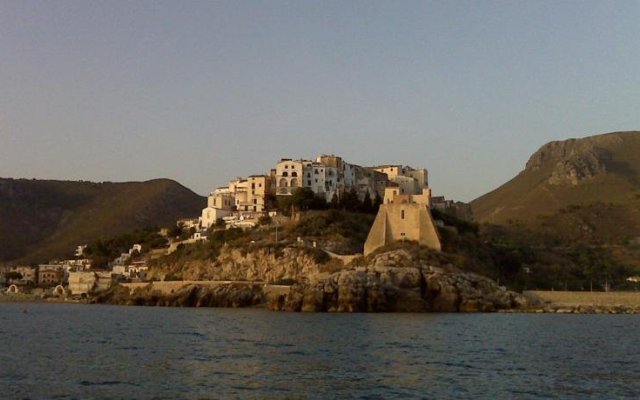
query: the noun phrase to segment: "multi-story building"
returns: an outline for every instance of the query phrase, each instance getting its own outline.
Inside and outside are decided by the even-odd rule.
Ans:
[[[229,191],[234,194],[235,206],[235,211],[248,212],[261,213],[266,210],[266,197],[269,193],[270,181],[270,177],[265,175],[252,175],[245,179],[240,179],[229,182]]]
[[[247,179],[237,178],[230,181],[228,186],[218,188],[209,195],[207,207],[203,209],[200,221],[202,228],[206,229],[212,226],[220,219],[231,216],[235,213],[247,216],[258,213],[262,213],[266,211],[266,199],[270,192],[271,188],[271,177],[266,175],[251,175]]]
[[[282,158],[271,171],[269,175],[251,175],[247,179],[237,178],[230,181],[228,186],[219,188],[210,194],[206,208],[202,210],[201,227],[207,229],[220,219],[241,218],[252,218],[253,214],[267,212],[267,195],[283,196],[291,195],[299,188],[308,188],[329,202],[336,196],[339,198],[347,191],[355,190],[361,202],[367,195],[372,199],[385,196],[385,190],[392,182],[400,194],[430,197],[427,170],[398,165],[386,165],[370,168],[348,163],[338,156],[322,154],[314,160]]]
[[[275,170],[276,194],[279,195],[291,195],[297,188],[305,186],[303,178],[305,177],[305,171],[307,176],[310,176],[309,167],[310,169],[312,161],[304,160],[281,159],[277,164]],[[309,184],[305,187],[311,187]],[[308,182],[309,178],[305,181]]]
[[[60,264],[42,264],[38,266],[38,286],[45,287],[49,287],[58,285],[62,283],[65,274],[64,267]]]
[[[384,165],[373,168],[377,171],[387,175],[389,181],[396,183],[400,186],[402,194],[417,194],[421,193],[423,188],[428,187],[428,173],[426,169],[415,169],[409,166],[395,165]]]

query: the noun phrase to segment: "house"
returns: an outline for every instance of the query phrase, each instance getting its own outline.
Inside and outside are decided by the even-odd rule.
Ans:
[[[76,257],[83,257],[86,250],[88,247],[88,245],[84,244],[86,245],[79,245],[76,247],[75,254]]]
[[[450,215],[462,220],[473,222],[473,215],[472,210],[470,204],[458,201],[448,200],[443,196],[433,196],[432,199],[431,208]]]
[[[272,185],[270,176],[264,175],[252,175],[245,179],[239,177],[230,181],[228,187],[219,187],[209,195],[207,207],[202,210],[202,214],[200,220],[201,228],[206,230],[217,223],[218,221],[236,214],[251,217],[255,217],[255,215],[264,213],[267,209],[267,197],[271,192]]]
[[[422,192],[422,189],[428,187],[428,173],[426,169],[415,169],[409,166],[395,165],[383,165],[373,168],[377,171],[386,174],[389,181],[397,184],[400,188],[400,194],[418,194]]]
[[[37,285],[41,287],[50,287],[58,285],[63,283],[63,279],[65,274],[65,270],[63,264],[41,264],[38,266],[37,277]]]
[[[274,178],[276,183],[276,195],[291,195],[298,187],[304,187],[304,182],[303,178],[305,175],[305,168],[310,169],[312,162],[308,160],[294,160],[285,158],[280,160],[276,165]],[[307,169],[307,172],[310,176],[310,172]],[[311,187],[309,184],[307,187]]]
[[[145,261],[136,261],[132,263],[127,265],[114,265],[111,271],[111,276],[120,276],[124,277],[128,279],[134,279],[145,280],[147,275],[148,267]]]

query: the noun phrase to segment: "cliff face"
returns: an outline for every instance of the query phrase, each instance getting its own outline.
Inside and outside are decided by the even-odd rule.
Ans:
[[[154,291],[152,286],[129,293],[125,288],[114,289],[98,301],[120,304],[187,306],[211,306],[238,307],[263,305],[274,311],[355,312],[486,312],[523,306],[527,303],[523,296],[500,287],[494,281],[476,274],[464,272],[449,265],[440,265],[422,260],[413,252],[403,249],[390,251],[359,259],[355,265],[349,265],[334,273],[326,272],[326,265],[315,263],[303,250],[292,248],[277,257],[262,250],[244,255],[236,250],[225,250],[218,258],[217,262],[183,265],[183,279],[231,280],[248,281],[214,286],[190,284],[170,294]],[[291,279],[297,281],[287,292],[270,290],[259,282],[274,283],[284,279]],[[167,273],[172,267],[155,273]]]
[[[429,265],[413,257],[409,252],[401,250],[378,254],[365,266],[338,272],[326,277],[318,277],[302,284],[294,285],[288,295],[271,300],[270,307],[275,310],[298,311],[359,312],[488,312],[519,307],[526,305],[526,299],[520,295],[500,287],[493,280],[471,273],[466,273],[449,265],[441,266]]]
[[[320,267],[308,253],[296,248],[272,249],[264,248],[246,252],[225,246],[215,260],[193,260],[165,265],[156,266],[150,269],[149,274],[150,278],[161,280],[169,276],[175,279],[188,280],[205,280],[256,281],[273,283],[285,280],[298,281],[320,273]]]
[[[617,147],[623,144],[623,139],[619,136],[604,136],[579,140],[575,139],[549,143],[543,146],[531,156],[526,165],[525,171],[535,171],[548,167],[551,171],[548,182],[553,185],[577,185],[590,178],[607,174],[607,166],[613,159],[612,152]]]

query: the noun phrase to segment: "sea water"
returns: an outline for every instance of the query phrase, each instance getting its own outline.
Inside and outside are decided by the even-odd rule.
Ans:
[[[0,304],[0,399],[191,399],[252,398],[258,399],[339,398],[374,399],[409,398],[458,399],[463,398],[514,399],[563,398],[640,398],[640,315],[482,314],[342,314],[280,313],[257,309],[199,309],[24,303],[20,304]]]

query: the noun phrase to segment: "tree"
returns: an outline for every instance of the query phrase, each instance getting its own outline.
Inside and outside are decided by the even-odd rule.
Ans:
[[[374,213],[377,213],[378,209],[379,211],[379,206],[383,204],[383,200],[380,196],[376,191],[376,195],[373,203],[373,207]]]
[[[5,274],[5,279],[7,283],[8,283],[12,281],[19,280],[23,278],[23,275],[20,273],[16,271],[10,271]]]
[[[340,202],[339,197],[337,192],[334,192],[334,193],[331,200],[330,205],[331,208],[335,209],[339,208],[340,204]]]
[[[305,211],[311,208],[314,203],[315,199],[315,195],[313,191],[309,188],[297,188],[294,192],[292,196],[292,206],[297,210],[301,211]]]
[[[169,237],[173,238],[178,237],[182,234],[183,230],[183,224],[181,223],[176,225],[175,225],[170,228],[168,234]]]
[[[350,191],[344,193],[342,203],[343,208],[348,211],[353,211],[351,212],[358,211],[361,207],[361,203],[357,195],[356,189],[352,187]]]
[[[367,191],[363,200],[361,208],[361,211],[365,213],[372,213],[373,211],[373,205],[369,191]]]

